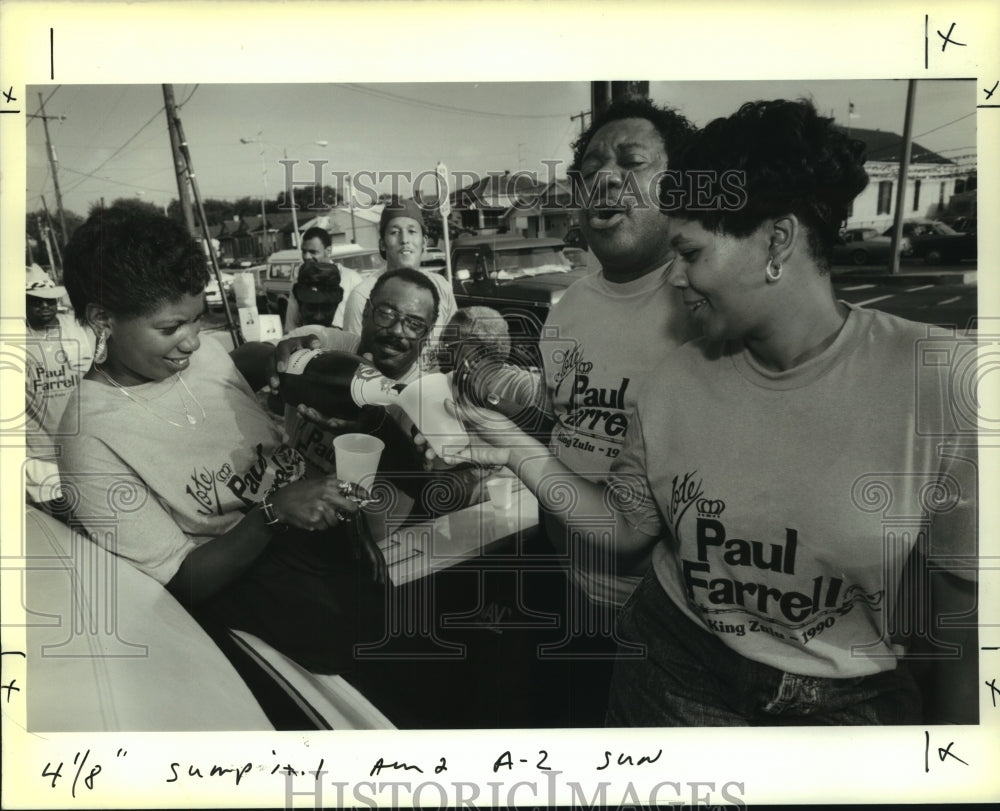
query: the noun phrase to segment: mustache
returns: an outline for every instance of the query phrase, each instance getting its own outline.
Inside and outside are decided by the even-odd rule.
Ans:
[[[406,352],[409,348],[409,342],[404,339],[401,339],[394,336],[381,336],[375,339],[375,344],[378,346],[382,346],[394,349],[401,352]]]

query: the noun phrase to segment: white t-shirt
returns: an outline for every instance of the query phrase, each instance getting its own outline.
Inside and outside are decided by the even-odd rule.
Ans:
[[[665,355],[689,337],[691,328],[677,290],[667,283],[667,265],[635,280],[621,284],[609,283],[600,272],[589,274],[570,286],[549,314],[540,343],[550,407],[556,420],[550,448],[569,469],[591,481],[605,481],[613,462],[623,448],[640,385]],[[612,574],[574,559],[571,574],[596,602],[621,605],[639,583],[639,576]],[[550,537],[558,543],[563,531],[558,521],[546,515],[546,527]]]
[[[59,483],[57,463],[63,438],[58,430],[71,396],[92,364],[94,355],[94,331],[80,325],[70,313],[58,314],[56,324],[44,330],[27,329],[25,347],[25,376],[27,421],[25,436],[27,449],[25,471],[27,493],[34,501],[41,503],[57,499]],[[79,419],[76,415],[64,429],[71,434],[78,430]]]
[[[272,485],[300,478],[305,467],[300,455],[281,443],[279,432],[220,343],[206,339],[181,374],[186,390],[176,375],[166,380],[128,387],[129,397],[116,387],[84,379],[71,399],[66,414],[80,413],[80,430],[65,440],[65,455],[58,466],[75,516],[99,543],[163,584],[168,583],[192,549],[232,529]],[[196,424],[189,425],[185,414],[191,414]]]
[[[648,379],[640,394],[626,448],[616,461],[613,479],[633,494],[624,516],[632,525],[662,537],[653,553],[653,567],[667,599],[741,655],[784,671],[830,678],[862,676],[896,666],[885,617],[895,607],[902,568],[919,536],[931,535],[929,550],[940,559],[975,561],[975,432],[962,450],[941,451],[958,433],[948,376],[941,374],[941,359],[955,354],[956,341],[928,341],[928,327],[879,312],[853,308],[836,340],[823,353],[786,372],[767,371],[743,348],[719,348],[699,339],[675,351]]]

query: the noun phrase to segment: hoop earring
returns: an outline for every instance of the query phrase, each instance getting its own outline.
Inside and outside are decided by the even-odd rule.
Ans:
[[[775,283],[780,280],[782,273],[782,267],[780,262],[776,262],[773,257],[769,257],[765,271],[766,281],[769,283]]]
[[[103,329],[98,333],[95,348],[94,361],[95,365],[103,364],[107,358],[107,338],[106,333]]]

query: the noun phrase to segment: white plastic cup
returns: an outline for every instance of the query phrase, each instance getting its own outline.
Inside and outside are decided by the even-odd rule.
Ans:
[[[427,440],[433,450],[440,456],[458,455],[470,445],[470,439],[461,421],[446,410],[445,401],[454,399],[449,378],[441,373],[429,373],[409,384],[400,393],[397,402]]]
[[[497,509],[505,510],[510,508],[512,503],[512,487],[513,479],[508,477],[490,479],[486,483],[487,490],[490,500]]]
[[[255,287],[254,274],[249,272],[235,273],[232,286],[235,296],[237,308],[250,307],[256,307],[256,291]]]
[[[383,441],[367,434],[355,433],[338,435],[333,441],[335,456],[336,475],[342,481],[354,483],[365,489],[370,489],[377,471],[381,454],[384,448]]]

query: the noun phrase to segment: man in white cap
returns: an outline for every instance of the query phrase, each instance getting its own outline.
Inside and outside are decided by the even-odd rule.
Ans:
[[[25,343],[26,429],[26,459],[25,472],[27,496],[35,504],[44,506],[59,497],[59,480],[56,462],[59,452],[59,437],[78,428],[71,418],[60,428],[69,397],[94,361],[94,337],[92,331],[81,326],[69,312],[59,313],[58,300],[67,294],[64,287],[55,285],[45,271],[35,264],[26,270],[26,339]]]

